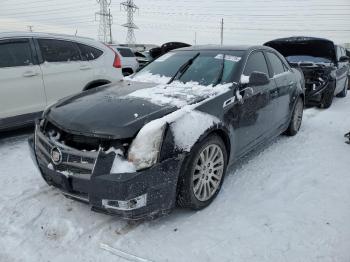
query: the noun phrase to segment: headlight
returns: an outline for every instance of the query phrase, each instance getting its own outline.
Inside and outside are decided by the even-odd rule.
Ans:
[[[167,123],[159,119],[151,122],[147,124],[141,129],[136,137],[133,141],[130,147],[128,154],[128,161],[133,163],[137,170],[144,169],[150,167],[155,164],[158,160],[162,143],[164,133]]]

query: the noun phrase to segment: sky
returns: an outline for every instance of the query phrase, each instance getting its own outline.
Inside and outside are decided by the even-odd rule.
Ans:
[[[350,0],[246,0],[154,0],[133,0],[140,9],[134,15],[134,23],[140,28],[135,33],[137,43],[150,44],[160,44],[170,41],[179,41],[195,44],[195,34],[197,44],[220,44],[220,20],[224,18],[224,44],[260,44],[276,38],[298,35],[323,37],[328,38],[337,43],[350,43]],[[94,38],[98,37],[99,22],[95,17],[95,12],[99,12],[99,5],[96,0],[0,0],[0,31],[29,31],[28,26],[32,26],[33,31],[75,34]],[[110,8],[113,16],[112,34],[114,40],[118,43],[125,43],[127,30],[120,25],[126,23],[126,12],[119,6],[122,1],[111,0]]]

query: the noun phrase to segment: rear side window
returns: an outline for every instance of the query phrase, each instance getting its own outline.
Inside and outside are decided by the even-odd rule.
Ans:
[[[269,75],[266,60],[262,52],[258,51],[260,52],[255,52],[250,55],[247,62],[243,75],[250,76],[252,72],[256,71],[258,72],[262,72],[268,75]]]
[[[281,74],[288,70],[287,69],[283,62],[281,60],[276,54],[269,52],[266,53],[269,60],[270,61],[274,76],[280,74]]]
[[[135,56],[131,49],[125,48],[117,48],[118,51],[122,57],[135,57]]]
[[[0,68],[8,67],[27,66],[33,64],[33,60],[31,50],[30,44],[28,39],[19,39],[17,40],[8,40],[0,41]]]
[[[89,61],[94,60],[100,57],[103,53],[104,52],[100,50],[90,46],[82,44],[79,43],[78,45],[81,52],[82,56],[84,60],[88,60]]]
[[[61,40],[45,39],[39,39],[38,41],[41,53],[44,60],[44,61],[49,62],[62,62],[77,61],[81,60],[79,50],[76,44],[72,42],[68,41]]]

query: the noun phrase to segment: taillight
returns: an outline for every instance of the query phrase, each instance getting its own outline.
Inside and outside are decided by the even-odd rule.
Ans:
[[[121,61],[121,60],[118,54],[116,52],[115,54],[115,59],[114,57],[113,67],[118,68],[122,68]]]
[[[113,63],[113,67],[116,68],[122,68],[121,60],[120,57],[116,51],[110,46],[106,44],[103,45],[107,46],[110,50],[111,49],[115,55],[114,61]]]

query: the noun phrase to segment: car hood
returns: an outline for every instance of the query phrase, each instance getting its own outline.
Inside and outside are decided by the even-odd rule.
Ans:
[[[81,134],[89,136],[96,136],[116,139],[133,138],[136,134],[146,123],[170,113],[178,109],[175,105],[160,105],[152,103],[148,100],[136,97],[129,97],[128,95],[137,90],[151,88],[157,85],[153,83],[146,83],[122,81],[120,83],[101,87],[75,95],[60,101],[48,109],[45,113],[45,118],[58,127],[68,132],[75,134]]]
[[[207,98],[218,94],[228,89],[228,85],[224,85],[213,87],[210,86],[206,87],[190,83],[185,84],[175,83],[170,85],[164,84],[150,83],[124,80],[116,84],[105,85],[64,99],[55,104],[45,111],[44,117],[53,124],[67,132],[74,134],[115,139],[125,139],[134,137],[141,128],[147,123],[171,113],[185,106],[199,102]]]
[[[283,38],[270,41],[263,45],[273,48],[279,52],[285,57],[292,56],[305,56],[322,57],[334,62],[336,61],[336,56],[334,43],[331,41],[326,39],[309,37],[291,37],[287,38]]]

